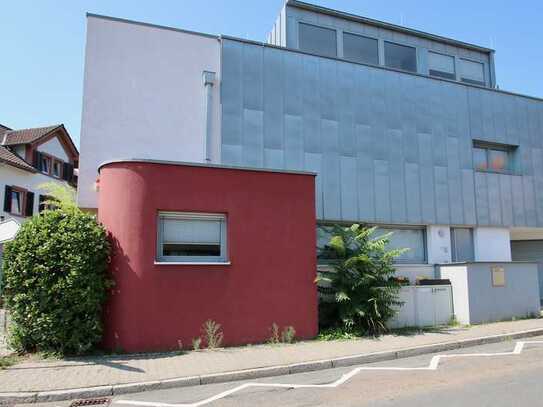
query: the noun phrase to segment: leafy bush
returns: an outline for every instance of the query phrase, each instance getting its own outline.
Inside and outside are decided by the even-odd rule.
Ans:
[[[372,236],[377,228],[367,228],[356,224],[349,227],[335,226],[332,237],[326,248],[334,253],[336,260],[332,263],[333,271],[327,272],[319,272],[318,282],[326,282],[330,287],[326,289],[333,294],[333,301],[320,303],[320,311],[330,327],[340,323],[347,331],[360,332],[376,335],[386,331],[386,322],[395,315],[395,307],[403,304],[397,300],[401,284],[394,276],[393,259],[403,253],[406,249],[386,250],[391,233],[376,237]]]
[[[71,200],[61,198],[55,201],[56,210],[47,210],[24,223],[13,241],[6,244],[4,257],[5,289],[6,304],[11,314],[10,346],[18,352],[40,351],[48,353],[81,354],[88,351],[102,339],[101,312],[111,282],[106,275],[109,247],[106,232],[96,221],[94,216],[80,211]]]

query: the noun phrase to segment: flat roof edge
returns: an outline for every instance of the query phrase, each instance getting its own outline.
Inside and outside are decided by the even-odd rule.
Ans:
[[[496,51],[493,49],[477,45],[430,33],[377,20],[325,7],[297,0],[288,0],[286,3],[287,6],[295,7],[306,10],[328,15],[353,21],[366,23],[372,25],[400,32],[414,35],[437,41],[446,43],[450,45],[455,45],[485,53],[492,53]]]
[[[86,12],[86,17],[89,18],[89,17],[112,21],[125,23],[130,24],[143,26],[144,27],[160,29],[183,33],[188,34],[196,35],[219,40],[221,36],[184,29],[150,23],[127,19],[98,14]]]
[[[233,165],[215,164],[201,163],[195,162],[175,161],[139,158],[128,158],[124,159],[114,159],[105,161],[98,166],[98,174],[103,167],[111,164],[122,163],[139,163],[150,164],[171,165],[193,167],[236,170],[260,172],[277,173],[286,174],[301,175],[316,176],[316,172],[306,171],[289,170],[275,169],[259,168],[240,166]]]

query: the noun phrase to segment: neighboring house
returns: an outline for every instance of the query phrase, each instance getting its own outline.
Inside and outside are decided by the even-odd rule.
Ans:
[[[0,254],[4,241],[13,236],[14,225],[18,225],[41,210],[47,197],[44,192],[40,190],[39,186],[48,182],[68,183],[76,187],[77,178],[73,171],[78,162],[79,154],[68,133],[64,126],[61,124],[47,127],[17,130],[13,130],[0,124]]]
[[[88,18],[78,200],[82,208],[97,209],[96,180],[100,163],[119,158],[135,158],[180,161],[283,170],[303,170],[316,172],[316,212],[318,224],[363,222],[394,231],[393,244],[412,249],[400,258],[397,271],[413,279],[434,274],[434,264],[467,261],[509,262],[520,251],[537,251],[529,257],[543,259],[543,245],[534,245],[527,240],[543,241],[543,100],[498,89],[494,66],[494,50],[475,45],[297,1],[288,0],[265,43],[226,36],[217,36],[89,14]],[[321,246],[327,229],[321,228]]]

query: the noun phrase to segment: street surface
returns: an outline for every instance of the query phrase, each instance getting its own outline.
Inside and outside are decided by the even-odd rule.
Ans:
[[[480,407],[521,406],[543,406],[543,337],[527,339],[446,352],[360,366],[363,370],[357,366],[247,381],[164,390],[118,396],[112,400],[112,407],[136,406],[163,407],[170,405],[185,406],[256,406],[260,407],[277,406],[317,406],[352,407],[375,406],[429,407],[474,406]],[[248,383],[260,383],[270,387],[239,387]],[[434,357],[438,355],[448,355],[468,354],[472,356]],[[48,403],[48,405],[67,406],[69,402],[59,403]],[[317,385],[321,386],[293,388],[299,385]],[[281,383],[285,387],[271,387]]]

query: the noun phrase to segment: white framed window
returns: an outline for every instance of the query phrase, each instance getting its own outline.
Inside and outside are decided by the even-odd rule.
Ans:
[[[158,215],[157,262],[184,263],[222,263],[227,262],[227,249],[226,216],[222,214],[192,213],[183,212],[160,212]]]

